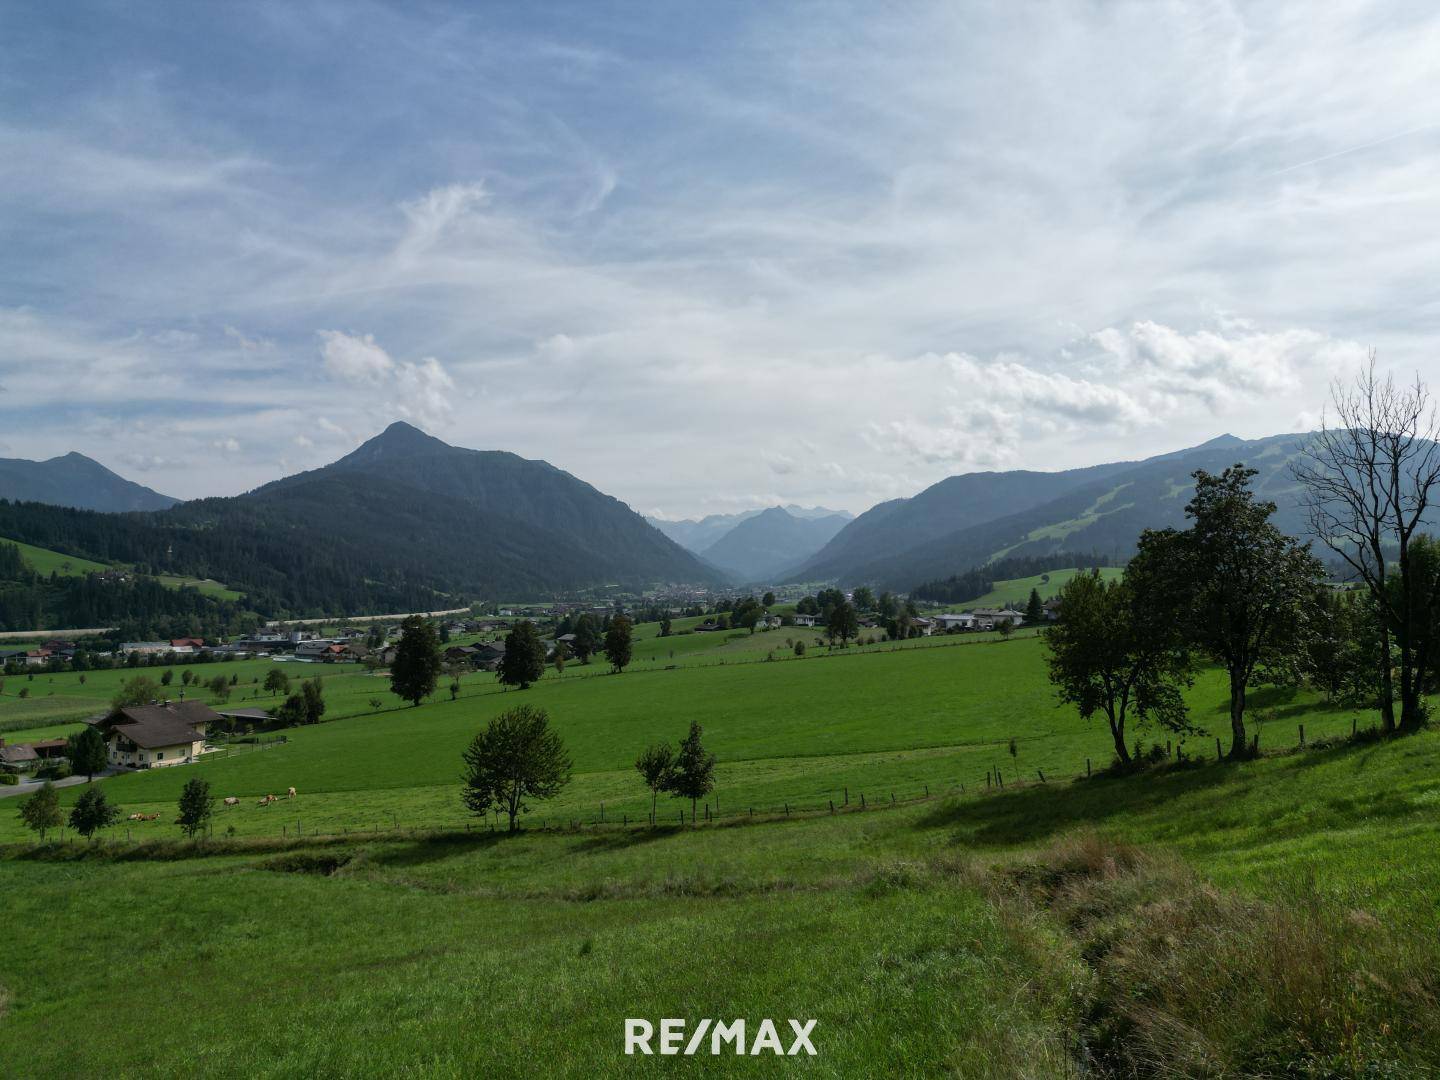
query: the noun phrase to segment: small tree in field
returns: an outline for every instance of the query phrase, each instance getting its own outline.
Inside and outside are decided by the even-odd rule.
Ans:
[[[671,746],[667,743],[659,743],[646,748],[636,760],[635,766],[652,793],[652,803],[651,824],[655,823],[658,793],[663,790],[667,790],[671,782],[675,755]]]
[[[305,723],[310,724],[319,723],[326,710],[326,706],[323,696],[323,685],[319,676],[302,682],[302,700],[304,705]]]
[[[572,762],[559,736],[548,727],[548,715],[544,709],[523,705],[500,714],[477,735],[463,754],[465,769],[462,799],[470,812],[483,817],[494,807],[508,814],[510,832],[518,831],[518,815],[528,810],[527,799],[551,799],[570,781]]]
[[[1043,602],[1039,594],[1038,589],[1032,588],[1025,611],[1025,621],[1027,625],[1033,626],[1040,625],[1044,620],[1045,611]]]
[[[433,625],[419,616],[412,616],[403,621],[401,638],[396,647],[395,658],[391,665],[391,689],[394,694],[416,706],[434,692],[442,666],[438,641]]]
[[[147,676],[137,675],[123,683],[112,699],[112,707],[116,709],[147,704],[160,697],[161,691],[157,683]]]
[[[525,689],[542,678],[546,667],[546,650],[532,622],[525,620],[516,624],[505,640],[505,650],[497,668],[497,678],[501,683]]]
[[[97,788],[87,788],[81,795],[71,810],[68,820],[71,827],[86,838],[92,837],[98,830],[109,827],[117,822],[121,814],[119,807],[109,802],[102,789]]]
[[[266,675],[263,685],[266,692],[272,696],[276,696],[288,694],[290,685],[290,681],[288,675],[278,667],[273,667]]]
[[[604,650],[607,658],[610,662],[614,673],[621,673],[630,662],[632,657],[632,627],[629,619],[622,615],[613,619],[604,639]]]
[[[179,799],[179,814],[177,822],[188,837],[192,838],[207,825],[213,813],[214,800],[208,781],[198,777],[194,777],[187,781]]]
[[[20,808],[19,816],[26,827],[40,834],[42,843],[50,829],[59,827],[63,822],[58,793],[51,782],[46,781],[41,789],[24,801]]]
[[[93,781],[93,776],[105,770],[107,763],[107,749],[103,738],[97,729],[87,725],[83,730],[68,740],[67,753],[73,772],[86,774],[88,780]]]
[[[1185,727],[1185,708],[1179,687],[1189,684],[1189,663],[1173,622],[1136,587],[1135,578],[1144,565],[1137,560],[1135,573],[1127,572],[1127,580],[1107,582],[1090,573],[1078,575],[1060,589],[1060,618],[1044,635],[1049,674],[1062,703],[1075,706],[1083,720],[1102,712],[1108,723],[1117,759],[1123,767],[1133,763],[1126,732],[1129,721],[1150,719],[1177,731]]]
[[[698,722],[692,721],[686,738],[681,742],[675,758],[671,779],[667,789],[676,797],[690,798],[692,802],[692,824],[695,820],[697,800],[713,790],[715,784],[714,773],[716,761],[715,755],[706,750],[701,742],[702,728]]]

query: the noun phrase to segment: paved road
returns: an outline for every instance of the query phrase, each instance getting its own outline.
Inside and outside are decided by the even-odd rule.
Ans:
[[[22,782],[15,786],[0,786],[0,799],[27,794],[39,790],[43,785],[44,781],[35,781],[22,778]],[[52,781],[54,787],[60,788],[87,783],[87,777],[80,775]],[[96,779],[114,775],[123,770],[110,770],[96,774]]]

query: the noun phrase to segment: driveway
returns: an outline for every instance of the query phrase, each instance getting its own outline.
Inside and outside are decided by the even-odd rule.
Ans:
[[[45,782],[22,778],[21,784],[14,786],[0,786],[0,799],[28,794],[39,790]],[[56,789],[87,783],[87,778],[82,775],[69,777],[51,782]],[[104,772],[97,773],[95,779],[101,779],[127,770],[108,769]]]

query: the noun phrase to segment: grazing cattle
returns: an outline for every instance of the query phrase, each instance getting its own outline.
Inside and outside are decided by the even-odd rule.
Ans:
[[[142,820],[149,821],[153,821],[158,820],[160,814],[157,812],[147,815],[142,815]]]
[[[132,813],[128,816],[128,820],[133,822],[138,821],[144,821],[144,815],[137,813]]]
[[[295,798],[297,793],[295,787],[292,786],[288,788],[287,794],[287,798],[291,799]]]
[[[234,806],[238,805],[240,801],[238,797],[226,797],[223,801],[225,806]]]

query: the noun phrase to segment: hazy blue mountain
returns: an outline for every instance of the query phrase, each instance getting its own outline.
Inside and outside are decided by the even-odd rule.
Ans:
[[[700,554],[702,558],[723,570],[740,582],[766,583],[777,580],[786,571],[802,563],[817,551],[851,520],[843,514],[801,517],[782,507],[772,507],[741,521]]]
[[[1287,470],[1305,435],[1286,434],[1249,441],[1226,435],[1198,446],[1136,462],[1117,463],[1051,474],[1023,472],[973,474],[946,479],[913,498],[883,504],[854,521],[793,576],[793,580],[828,579],[902,589],[964,571],[1001,556],[1039,555],[1059,550],[1097,552],[1127,558],[1143,528],[1182,526],[1196,468],[1215,472],[1240,461],[1259,470],[1254,487],[1262,497],[1277,502],[1277,525],[1298,537],[1306,531],[1297,488]]]
[[[110,512],[166,509],[178,501],[125,479],[92,459],[75,452],[46,460],[0,459],[0,499],[43,502],[54,505]]]
[[[730,514],[713,514],[700,519],[671,520],[646,518],[649,523],[686,549],[698,554],[704,552],[737,526],[767,511],[756,509]],[[804,507],[794,504],[779,507],[795,518],[803,520],[838,517],[846,522],[854,517],[848,511],[837,511],[822,507]]]

